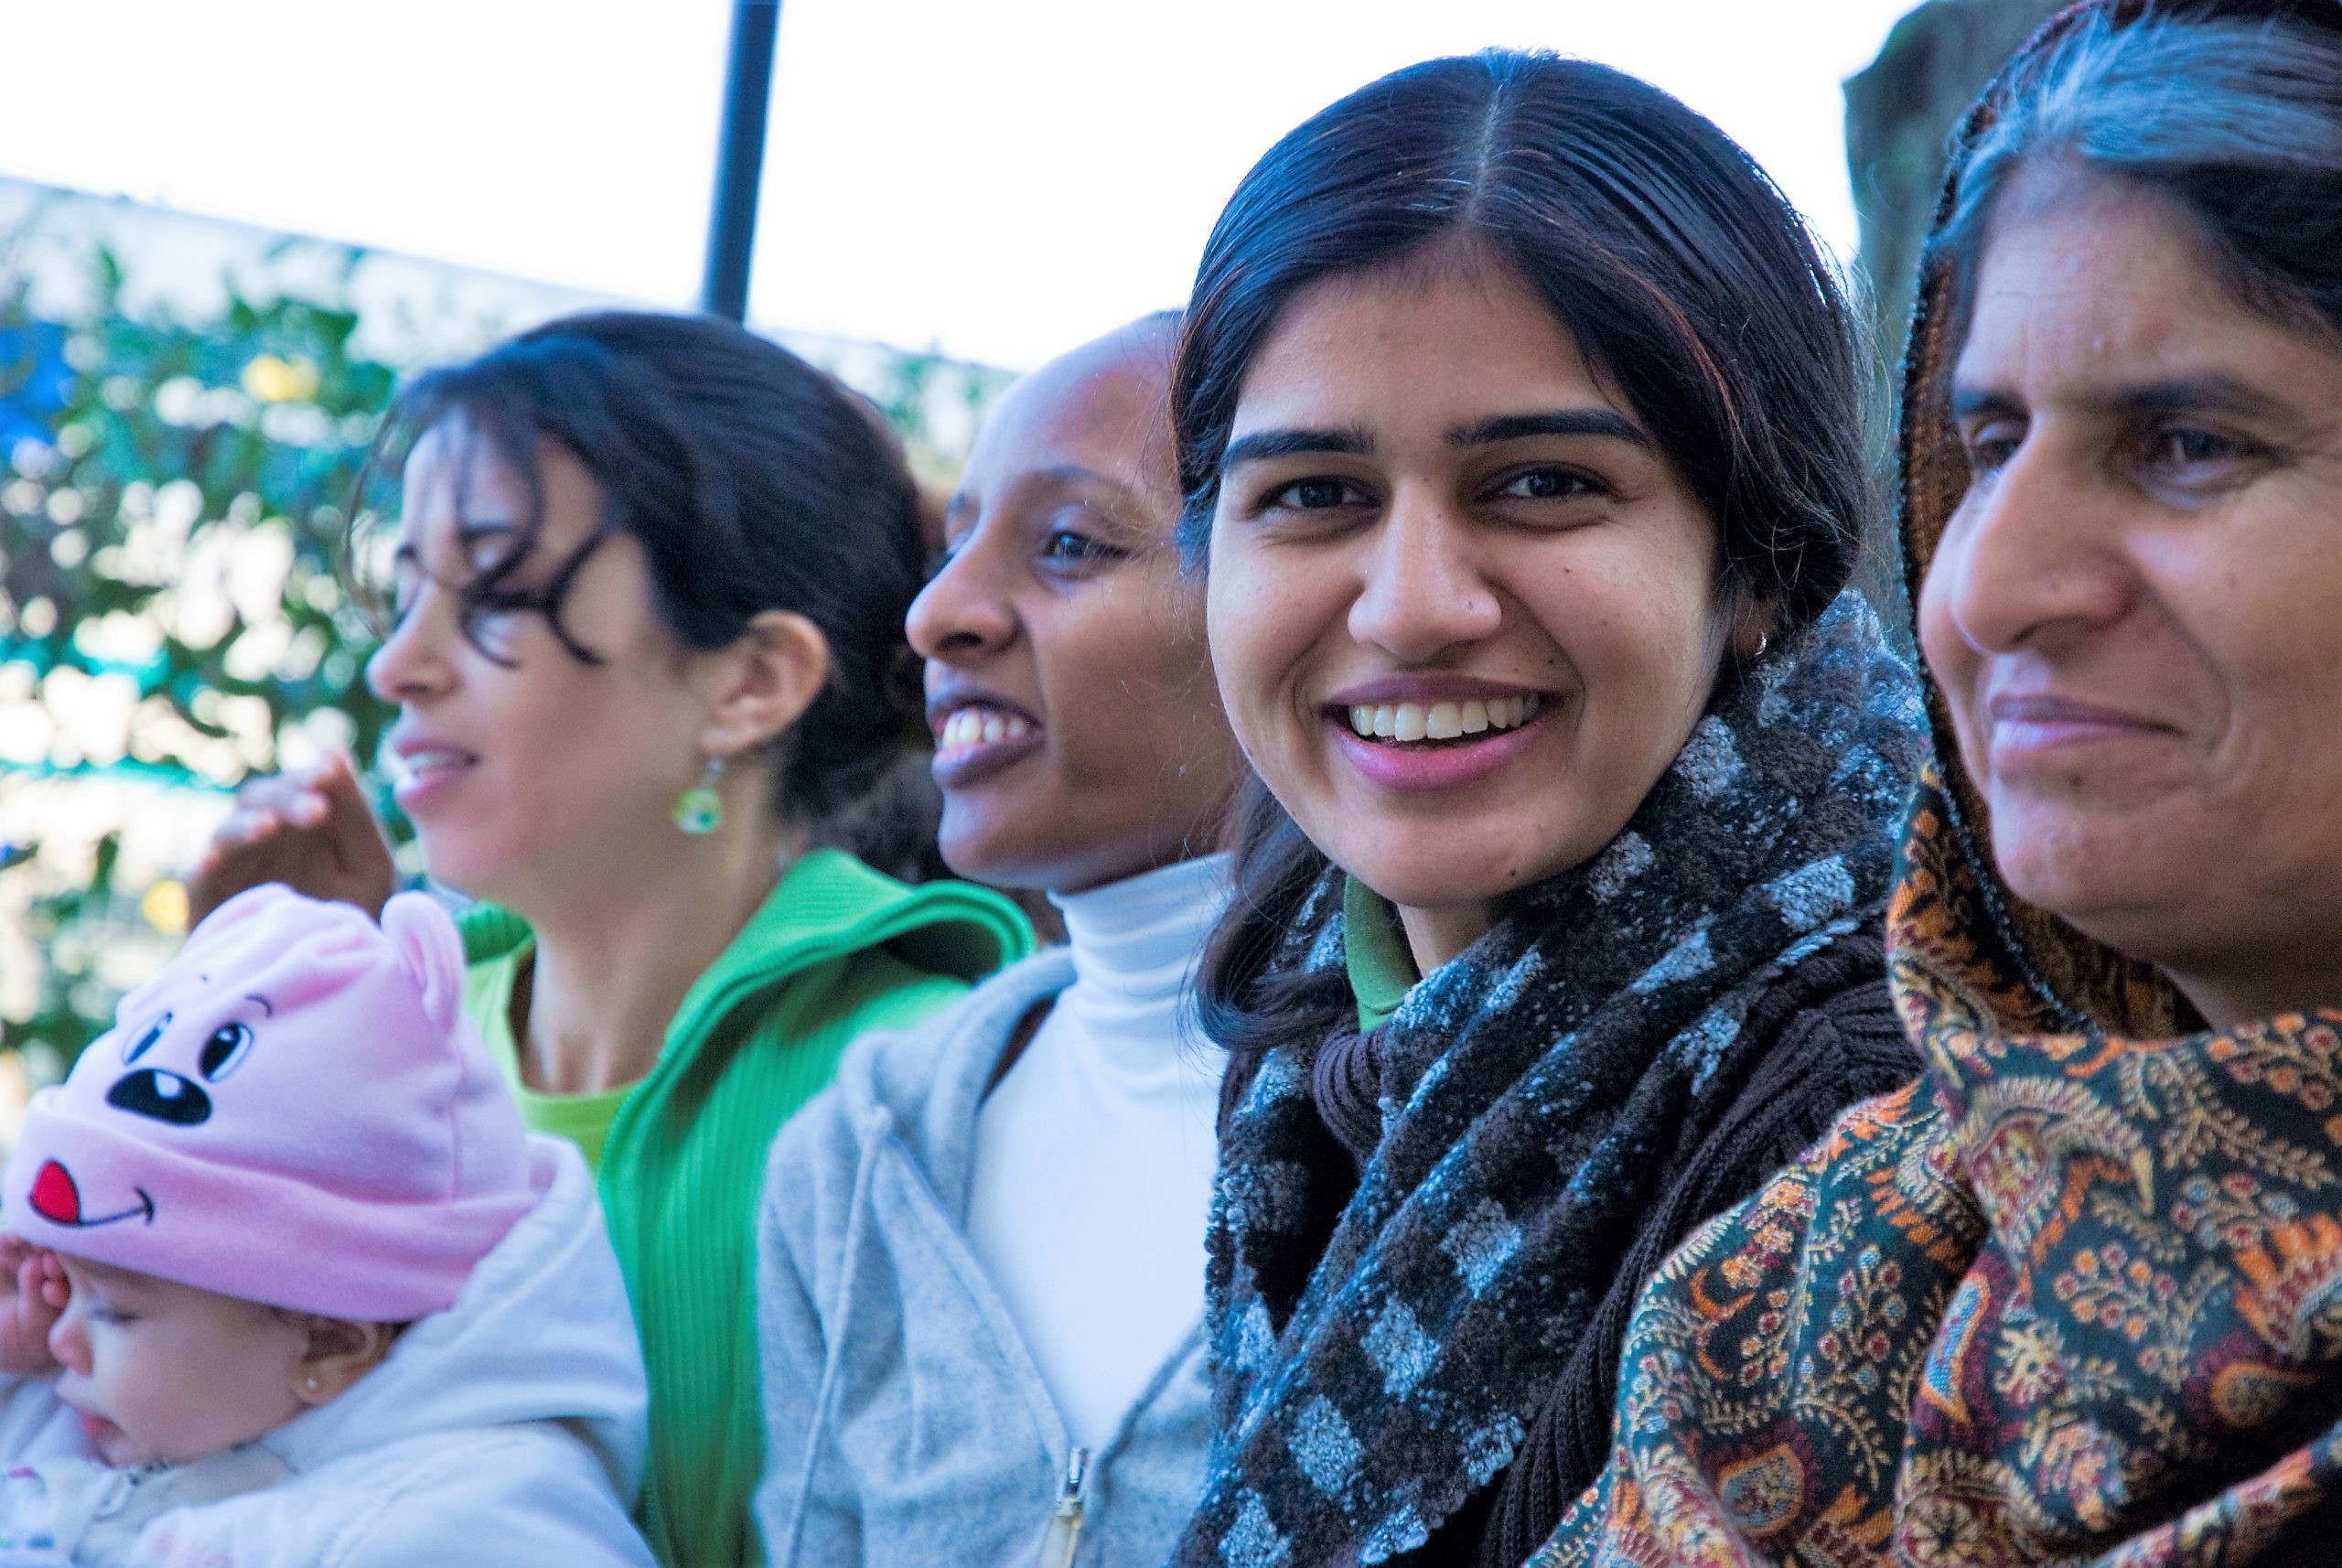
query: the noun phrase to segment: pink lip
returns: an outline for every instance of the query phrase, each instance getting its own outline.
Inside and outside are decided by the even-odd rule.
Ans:
[[[958,677],[948,666],[930,660],[926,712],[931,732],[940,746],[930,763],[930,773],[939,787],[947,791],[970,788],[1036,753],[1045,744],[1042,723],[1030,708],[992,690]],[[982,707],[1002,715],[1021,718],[1030,727],[1026,735],[988,742],[980,741],[941,747],[944,730],[954,714],[970,707]]]
[[[1424,746],[1397,746],[1360,737],[1349,726],[1347,716],[1327,718],[1327,727],[1341,753],[1370,783],[1395,794],[1414,795],[1464,789],[1478,784],[1511,764],[1533,746],[1544,725],[1562,704],[1549,698],[1535,715],[1518,727]],[[1413,695],[1402,700],[1422,701]]]
[[[1995,756],[2013,756],[2042,753],[2065,746],[2171,736],[2178,733],[2174,726],[2134,713],[2047,694],[2005,693],[1991,697],[1986,707],[1993,724],[1991,744]]]
[[[392,788],[393,797],[403,811],[413,816],[436,803],[445,794],[462,781],[474,766],[466,762],[451,767],[440,767],[398,779]]]
[[[432,768],[396,779],[392,791],[400,807],[411,815],[430,805],[470,771],[478,762],[478,755],[415,731],[393,732],[387,745],[388,752],[408,761],[425,757],[438,757],[453,759],[455,766]]]
[[[420,730],[401,725],[394,728],[385,741],[386,749],[397,756],[406,757],[424,754],[441,754],[476,758],[467,749],[445,741]]]

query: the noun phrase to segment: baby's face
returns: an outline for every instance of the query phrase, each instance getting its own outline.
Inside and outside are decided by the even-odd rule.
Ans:
[[[265,1305],[60,1254],[70,1286],[70,1301],[49,1336],[50,1351],[64,1367],[57,1395],[79,1414],[85,1433],[100,1455],[112,1466],[134,1466],[158,1460],[182,1464],[259,1437],[304,1410],[298,1391],[309,1343],[308,1326]]]

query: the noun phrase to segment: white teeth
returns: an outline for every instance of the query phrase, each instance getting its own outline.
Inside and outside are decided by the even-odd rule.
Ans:
[[[404,778],[414,779],[443,770],[452,770],[465,765],[467,759],[464,755],[453,752],[430,751],[410,754],[399,759],[397,767]]]
[[[1486,700],[1444,701],[1427,704],[1412,703],[1350,705],[1346,712],[1348,724],[1356,736],[1403,743],[1452,740],[1493,730],[1502,731],[1519,727],[1536,716],[1542,706],[1542,696],[1531,694]]]
[[[1020,715],[972,706],[955,710],[944,723],[937,736],[939,748],[948,750],[1023,738],[1032,733],[1032,724]]]

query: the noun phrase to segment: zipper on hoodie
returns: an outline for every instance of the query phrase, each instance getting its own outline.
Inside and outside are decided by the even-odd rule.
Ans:
[[[1081,1495],[1090,1461],[1090,1450],[1077,1446],[1070,1452],[1068,1466],[1053,1508],[1038,1562],[1038,1568],[1071,1568],[1085,1515]]]

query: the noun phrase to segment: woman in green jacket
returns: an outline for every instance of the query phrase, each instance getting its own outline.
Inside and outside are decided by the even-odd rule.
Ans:
[[[919,1019],[1030,945],[1023,919],[998,896],[956,883],[908,888],[818,840],[854,808],[922,727],[916,671],[899,628],[920,579],[921,544],[914,485],[884,427],[828,378],[773,344],[717,320],[608,313],[556,321],[414,383],[392,413],[382,450],[403,460],[403,502],[396,539],[355,553],[387,576],[393,618],[367,673],[374,693],[401,710],[385,747],[432,877],[482,901],[466,915],[470,1017],[506,1062],[528,1122],[575,1140],[596,1165],[612,1236],[629,1282],[650,1379],[652,1448],[641,1522],[662,1562],[699,1568],[752,1561],[759,1552],[748,1506],[763,1459],[753,1315],[752,1237],[765,1151],[782,1121],[825,1082],[852,1037]],[[263,879],[378,908],[393,885],[388,850],[345,759],[251,788],[194,879],[199,907]]]

